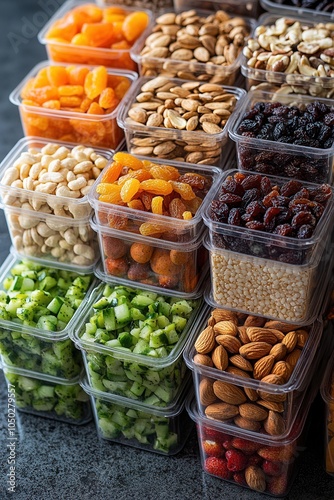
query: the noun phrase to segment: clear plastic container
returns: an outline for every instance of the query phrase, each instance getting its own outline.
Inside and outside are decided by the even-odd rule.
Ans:
[[[325,440],[324,447],[325,445],[324,462],[326,472],[332,476],[334,476],[334,352],[328,362],[325,374],[321,386],[321,395],[326,405],[325,416]]]
[[[334,88],[327,88],[318,86],[312,87],[311,86],[309,90],[307,85],[300,84],[296,85],[289,85],[288,83],[278,84],[272,84],[269,82],[260,82],[260,81],[245,79],[245,88],[249,91],[258,90],[273,93],[273,101],[280,101],[281,95],[291,94],[295,94],[310,95],[315,96],[321,98],[332,99],[334,95]]]
[[[329,247],[322,252],[318,248],[314,258],[306,264],[296,265],[280,262],[223,249],[215,245],[207,238],[203,242],[209,252],[212,289],[212,297],[210,301],[219,306],[244,313],[270,317],[270,318],[293,323],[307,323],[315,319],[319,311],[329,277],[328,269],[332,269],[331,255],[329,251]]]
[[[170,456],[178,453],[183,447],[192,429],[192,423],[185,409],[185,399],[191,392],[189,384],[189,376],[180,387],[179,395],[174,404],[167,408],[160,409],[151,405],[144,405],[118,396],[114,396],[92,389],[85,379],[81,384],[82,388],[90,395],[97,432],[100,438],[113,442],[134,447],[143,450]]]
[[[82,113],[64,110],[57,110],[22,104],[21,92],[28,80],[35,77],[40,70],[49,66],[64,66],[64,64],[58,63],[51,63],[48,61],[43,61],[34,67],[16,88],[10,93],[10,101],[14,104],[19,107],[20,117],[25,136],[34,136],[63,141],[95,147],[103,147],[115,150],[122,141],[124,136],[122,131],[117,124],[116,118],[122,105],[122,100],[116,108],[110,113],[102,115]],[[135,72],[124,70],[108,69],[108,75],[113,75],[127,78],[131,84],[136,80],[137,76]],[[131,92],[131,85],[128,91]]]
[[[291,487],[298,469],[298,462],[302,453],[306,448],[306,443],[309,426],[307,418],[311,404],[316,393],[313,389],[312,394],[307,394],[289,434],[277,440],[272,440],[270,436],[263,435],[251,436],[247,432],[221,424],[205,417],[200,414],[194,400],[186,406],[189,415],[196,424],[200,453],[200,458],[203,471],[208,474],[236,485],[244,487],[257,492],[257,496],[262,493],[275,497],[286,497]],[[224,495],[224,486],[222,485],[222,495]],[[228,462],[232,470],[228,470]],[[232,466],[232,462],[238,465]]]
[[[90,215],[92,210],[86,195],[82,195],[78,198],[59,196],[21,187],[15,187],[8,185],[6,181],[8,169],[14,168],[15,162],[25,153],[30,154],[29,151],[39,155],[44,147],[51,144],[60,148],[64,147],[68,149],[73,160],[72,150],[76,145],[60,141],[55,141],[34,137],[26,137],[19,140],[16,144],[3,160],[0,165],[0,197],[3,204],[21,208],[28,205],[23,204],[29,203],[32,210],[39,212],[44,210],[48,210],[55,215],[63,214],[74,219],[87,219]],[[94,148],[91,154],[95,153],[109,161],[114,151],[98,148]],[[45,159],[50,155],[42,153]],[[93,148],[86,148],[87,152]]]
[[[332,108],[334,104],[334,100],[326,99],[304,95],[297,96],[293,94],[281,95],[277,98],[275,93],[255,90],[248,93],[238,114],[228,123],[229,135],[236,144],[239,169],[287,177],[320,184],[326,182],[331,183],[333,174],[334,150],[334,143],[328,148],[324,149],[307,146],[297,145],[279,141],[262,139],[254,137],[248,137],[237,132],[245,114],[249,112],[257,103],[262,102],[269,103],[275,101],[289,107],[296,106],[303,110],[310,104],[318,102]],[[282,119],[282,123],[289,120]]]
[[[193,131],[145,125],[129,119],[128,114],[133,103],[136,102],[136,98],[141,92],[142,86],[152,78],[148,77],[140,77],[125,99],[117,119],[119,126],[124,129],[128,153],[141,155],[156,159],[163,158],[168,161],[180,158],[187,158],[186,163],[190,165],[200,164],[201,166],[210,165],[214,165],[221,166],[226,160],[230,153],[227,129],[227,125],[218,133],[209,134],[200,130]],[[227,121],[227,124],[233,115],[238,113],[241,104],[240,102],[245,95],[245,90],[221,85],[222,88],[235,97],[237,101],[234,109],[230,117]],[[179,86],[187,82],[177,78],[169,78],[170,82],[175,83],[175,86]],[[196,162],[189,156],[191,152],[202,153],[201,158]]]
[[[299,16],[305,19],[315,20],[326,22],[331,22],[334,18],[334,10],[326,12],[323,8],[321,10],[302,7],[297,7],[293,5],[288,5],[283,1],[260,0],[260,3],[264,10],[268,11],[268,12],[283,16],[290,16],[294,17]]]
[[[301,85],[304,89],[308,89],[311,95],[316,95],[324,89],[333,89],[334,85],[334,81],[332,76],[312,76],[312,71],[303,70],[301,72],[297,67],[291,66],[291,72],[287,72],[287,68],[283,71],[274,71],[260,68],[266,67],[266,60],[262,61],[251,61],[252,66],[248,65],[251,58],[242,54],[240,59],[241,67],[241,72],[246,78],[249,87],[257,83],[266,81],[277,84],[287,83],[290,85]],[[254,39],[257,45],[257,37],[255,34],[257,27],[262,25],[269,28],[270,26],[274,25],[277,20],[284,17],[284,13],[277,15],[266,13],[259,17],[258,21],[251,34],[248,41]],[[318,23],[323,21],[313,14],[312,19],[305,17],[304,12],[300,18],[294,15],[288,14],[289,23],[298,22],[302,25],[312,29]],[[297,33],[296,44],[292,44],[292,53],[298,53],[297,45],[301,36]],[[305,61],[301,67],[308,66]],[[311,41],[315,40],[313,33]],[[247,53],[247,47],[243,50]],[[281,37],[283,41],[283,34]]]
[[[31,371],[7,366],[4,362],[2,367],[8,387],[14,394],[16,409],[22,412],[55,420],[71,424],[82,425],[88,423],[92,418],[89,396],[84,392],[79,383],[80,377],[70,380],[53,377],[44,376],[39,373]]]
[[[97,4],[103,6],[101,7],[112,5],[128,6],[140,8],[144,8],[152,10],[153,12],[158,10],[162,8],[173,7],[173,0],[97,0]]]
[[[17,317],[13,319],[5,319],[4,311],[6,307],[3,301],[7,295],[7,289],[4,285],[9,277],[18,276],[16,271],[12,273],[13,269],[22,262],[13,252],[7,257],[0,270],[0,294],[4,294],[1,301],[0,336],[0,352],[3,362],[11,367],[24,369],[40,373],[41,375],[59,377],[63,379],[72,379],[79,375],[83,368],[81,356],[68,336],[80,316],[85,304],[85,296],[89,297],[96,282],[93,276],[85,294],[82,293],[81,303],[73,310],[73,314],[69,321],[62,328],[55,331],[46,330],[39,326],[30,326],[19,321]],[[62,276],[63,272],[58,271],[56,279],[66,279],[66,275]],[[32,275],[39,272],[33,264],[30,271]],[[43,315],[52,315],[51,311],[47,309]],[[43,272],[43,265],[39,270]],[[50,269],[52,275],[54,269]],[[53,315],[56,319],[59,315]],[[28,274],[28,266],[26,272]]]
[[[202,315],[202,320],[193,331],[187,342],[184,352],[184,358],[188,368],[192,369],[198,411],[203,416],[222,423],[233,432],[235,429],[248,434],[248,436],[266,435],[273,441],[278,440],[288,435],[293,425],[304,395],[316,371],[323,350],[322,345],[328,346],[327,339],[323,339],[323,323],[318,319],[312,325],[294,327],[287,322],[285,330],[289,327],[303,332],[308,332],[308,336],[303,346],[296,344],[294,348],[287,347],[285,353],[280,349],[284,339],[271,346],[279,345],[270,353],[262,356],[251,351],[256,348],[254,341],[243,343],[239,334],[235,337],[241,346],[238,350],[225,342],[224,369],[220,370],[212,362],[212,366],[202,364],[202,359],[194,357],[198,353],[195,344],[200,335],[207,327],[211,312],[211,308],[208,313]],[[273,361],[272,371],[277,360],[286,362],[267,381],[266,377],[272,374],[269,370],[269,362]],[[274,321],[272,331],[282,333],[284,322]],[[216,361],[216,353],[206,355],[205,362],[210,358]],[[260,377],[260,373],[267,373],[260,379],[253,378],[253,374]],[[248,354],[240,348],[248,344]],[[265,343],[264,333],[261,338],[264,338],[256,344]],[[221,326],[218,321],[217,333]],[[280,380],[275,380],[280,372]],[[255,334],[259,335],[260,327]],[[243,321],[238,323],[243,327]],[[289,336],[285,342],[290,342]],[[216,347],[223,344],[216,343]],[[218,334],[224,336],[223,332]]]
[[[79,45],[63,42],[62,40],[50,39],[46,37],[47,33],[53,24],[76,7],[81,7],[85,5],[89,5],[89,2],[84,1],[70,0],[60,7],[44,27],[38,34],[38,39],[41,44],[45,45],[50,60],[60,62],[97,65],[104,65],[108,67],[137,71],[137,66],[131,56],[129,48],[125,49],[116,49],[83,45]],[[133,48],[140,44],[146,37],[149,31],[153,21],[152,11],[145,9],[145,12],[150,16],[150,21],[147,27],[136,41],[132,47]],[[122,5],[122,9],[128,14],[135,12],[138,8]],[[107,7],[120,6],[118,1],[114,2],[107,2]]]
[[[14,249],[20,257],[27,258],[43,264],[81,272],[92,272],[100,256],[96,234],[90,226],[89,218],[80,220],[45,214],[31,210],[3,206],[9,232]]]
[[[181,78],[187,80],[192,80],[211,83],[229,85],[233,85],[238,75],[242,54],[242,50],[231,64],[224,65],[211,63],[199,62],[194,58],[190,60],[173,59],[170,57],[166,58],[141,55],[141,51],[145,46],[145,40],[143,40],[130,50],[131,57],[138,63],[140,76],[150,76],[165,75],[170,78]],[[159,15],[171,12],[178,14],[188,10],[180,7],[179,9],[176,5],[173,11],[165,9],[159,12]],[[249,32],[251,32],[255,24],[254,20],[247,17],[243,17]],[[202,17],[210,16],[213,11],[200,9],[196,9],[196,14]],[[147,35],[154,33],[156,24],[152,27]],[[190,9],[193,10],[193,3]],[[217,40],[217,34],[214,38]]]
[[[159,229],[160,233],[155,232],[154,237],[170,242],[181,243],[193,242],[198,236],[203,224],[203,212],[202,210],[203,202],[199,207],[195,214],[191,219],[187,220],[180,219],[173,217],[155,214],[119,205],[99,201],[99,195],[96,190],[101,181],[102,177],[106,171],[103,172],[95,182],[88,194],[88,200],[94,209],[97,222],[100,226],[104,226],[108,228],[118,229],[127,233],[140,234],[140,228],[143,223],[152,223]],[[205,177],[210,187],[208,192],[204,198],[205,200],[209,193],[217,187],[222,176],[222,171],[216,167],[212,167],[201,165],[194,166],[185,164],[178,162],[154,159],[154,164],[161,165],[168,165],[177,168],[181,175],[191,172]],[[145,158],[135,155],[140,160]]]
[[[116,282],[121,279],[124,285],[141,287],[141,283],[148,284],[160,289],[160,293],[165,289],[170,289],[183,294],[193,294],[201,280],[202,273],[207,271],[206,265],[208,257],[207,252],[202,243],[205,231],[202,230],[196,239],[186,244],[182,243],[175,243],[128,233],[106,228],[97,224],[92,217],[90,226],[98,233],[100,249],[104,272],[112,281],[115,276]]]
[[[91,299],[82,314],[80,323],[72,330],[72,339],[82,351],[89,385],[95,390],[111,394],[115,394],[155,406],[169,406],[173,403],[187,371],[182,355],[183,349],[190,331],[194,327],[200,308],[201,300],[191,301],[193,309],[184,327],[180,330],[178,339],[169,354],[166,349],[158,355],[157,351],[153,354],[152,347],[148,347],[148,338],[151,333],[161,332],[156,321],[150,324],[141,322],[139,328],[145,328],[132,350],[121,345],[117,339],[105,341],[106,337],[114,339],[113,331],[99,330],[93,334],[88,333],[96,328],[89,325],[93,316],[105,318],[111,313],[102,310],[98,314],[91,305],[102,298],[105,284],[101,284],[93,293]],[[141,296],[149,294],[149,301],[157,300],[158,294],[152,294],[141,290],[131,289]],[[133,325],[139,326],[138,319],[130,325],[134,336]],[[177,298],[166,297],[166,301],[178,302]],[[132,317],[138,317],[138,312],[130,313]],[[128,323],[123,326],[125,331]],[[115,334],[117,337],[120,327]],[[107,310],[111,309],[107,305]]]
[[[202,1],[198,0],[174,0],[174,5],[177,11],[185,11],[191,9],[201,9],[213,11],[217,11],[222,10],[226,11],[230,14],[238,15],[243,16],[249,16],[253,18],[257,18],[259,7],[258,0],[241,0],[236,3],[232,0],[206,0]]]

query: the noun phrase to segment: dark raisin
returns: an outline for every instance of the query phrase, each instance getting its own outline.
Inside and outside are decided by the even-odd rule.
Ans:
[[[260,128],[260,124],[253,120],[246,119],[241,122],[237,131],[238,134],[242,134],[242,135],[246,132],[257,132]]]
[[[274,165],[273,165],[266,163],[257,163],[253,168],[255,171],[260,173],[263,174],[273,175],[277,173]]]
[[[272,205],[276,207],[287,207],[291,199],[285,196],[279,195],[277,196],[272,198]]]
[[[294,252],[290,251],[292,252],[281,253],[278,258],[279,261],[282,262],[292,264],[300,264],[302,261],[303,257],[300,252]]]
[[[316,188],[310,192],[310,198],[315,201],[319,203],[325,203],[331,197],[332,193],[331,187],[327,184],[322,184],[322,185]]]
[[[302,183],[297,180],[289,180],[289,181],[282,185],[280,191],[281,195],[288,197],[295,194],[296,193],[300,190],[302,189]]]
[[[304,239],[311,238],[314,228],[311,226],[307,224],[300,226],[297,233],[297,238],[300,239]]]
[[[315,226],[316,224],[316,219],[312,213],[308,211],[301,211],[296,214],[293,217],[291,221],[291,226],[295,229],[299,228],[300,226],[305,225]]]
[[[311,211],[316,218],[317,219],[319,220],[322,215],[324,211],[324,206],[319,203],[315,202],[315,204],[311,209]]]
[[[298,199],[298,198],[302,198],[309,199],[310,195],[309,190],[306,188],[304,187],[302,188],[294,194],[293,198]]]
[[[283,236],[290,236],[288,237],[294,236],[294,230],[290,224],[279,224],[281,225],[277,225],[274,230],[273,233],[276,234]]]
[[[270,207],[273,205],[272,198],[279,196],[279,192],[273,188],[273,190],[264,197],[262,201],[263,205],[268,208],[269,207]]]
[[[328,112],[324,117],[324,123],[328,126],[334,126],[334,112]]]
[[[228,216],[228,221],[227,221],[229,225],[240,226],[241,224],[241,214],[239,209],[237,208],[232,208]]]
[[[244,195],[244,189],[243,189],[241,184],[236,182],[236,181],[233,177],[229,176],[222,182],[221,188],[221,192],[224,193],[229,193],[236,194],[240,196]]]
[[[276,207],[269,207],[266,211],[263,217],[263,221],[266,226],[268,226],[271,222],[280,212],[280,208]]]
[[[242,182],[242,186],[245,191],[249,190],[253,188],[259,188],[261,183],[261,178],[263,178],[259,175],[247,175]]]
[[[259,189],[255,188],[254,188],[246,191],[242,198],[242,205],[243,207],[247,207],[248,204],[259,199],[261,195]]]
[[[242,198],[239,196],[235,194],[229,193],[225,193],[220,195],[219,196],[219,201],[223,202],[230,206],[238,206],[241,204]]]
[[[218,200],[213,200],[211,203],[211,207],[210,214],[211,218],[215,221],[222,222],[227,222],[227,220],[229,212],[229,207],[224,203]]]
[[[247,222],[245,225],[248,229],[264,231],[265,230],[265,226],[262,222],[254,220]]]
[[[261,181],[261,192],[263,196],[264,196],[271,192],[272,188],[271,182],[269,178],[265,176],[262,176]]]
[[[291,220],[292,215],[292,211],[288,208],[284,207],[280,207],[281,209],[280,213],[276,216],[276,223],[279,224],[283,224]]]

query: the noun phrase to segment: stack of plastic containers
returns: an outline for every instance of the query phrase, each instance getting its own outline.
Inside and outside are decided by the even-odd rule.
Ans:
[[[92,275],[81,275],[77,273],[53,268],[27,260],[21,260],[11,254],[2,265],[0,279],[1,284],[0,299],[0,343],[1,363],[8,383],[15,387],[17,407],[26,412],[79,424],[87,422],[90,418],[90,405],[79,385],[82,368],[82,360],[69,335],[84,305],[84,298],[89,296],[95,281]]]

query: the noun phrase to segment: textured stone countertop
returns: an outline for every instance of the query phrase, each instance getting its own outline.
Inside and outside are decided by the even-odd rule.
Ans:
[[[195,429],[191,433],[184,449],[176,456],[168,457],[98,440],[93,422],[82,426],[73,426],[25,414],[17,414],[16,477],[16,492],[11,497],[7,490],[8,459],[7,436],[7,389],[2,373],[0,375],[0,499],[14,498],[18,500],[73,500],[77,498],[91,500],[168,500],[217,500],[255,500],[269,497],[230,484],[202,473]],[[46,58],[45,48],[37,43],[36,34],[47,19],[46,11],[50,13],[63,2],[59,0],[6,0],[1,2],[0,33],[0,157],[1,160],[23,135],[18,110],[8,100],[8,95],[34,65]],[[301,456],[298,473],[288,498],[292,500],[334,500],[334,480],[323,471],[323,439],[324,415],[322,401],[318,396],[311,412],[312,417],[307,450]],[[10,241],[3,215],[0,211],[0,264],[4,261],[9,251]]]

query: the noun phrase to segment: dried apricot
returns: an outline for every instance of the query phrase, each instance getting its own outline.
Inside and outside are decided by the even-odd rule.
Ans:
[[[141,184],[141,189],[150,193],[158,195],[167,195],[171,193],[173,189],[173,185],[166,181],[159,179],[147,179],[149,180],[142,181]]]
[[[105,66],[100,66],[95,68],[87,74],[84,84],[84,89],[87,96],[91,99],[98,97],[103,90],[107,87],[107,70]]]
[[[129,179],[122,185],[120,193],[122,201],[126,203],[130,201],[135,196],[139,189],[141,185],[140,181],[138,179],[132,178],[130,179]]]
[[[48,84],[54,87],[58,87],[60,86],[67,85],[69,82],[69,76],[67,72],[65,67],[61,66],[55,66],[51,65],[46,68],[46,73],[47,79],[49,83],[45,83],[44,85]],[[41,71],[40,74],[41,76]],[[35,83],[36,85],[36,80]]]
[[[89,41],[89,45],[96,47],[106,48],[110,47],[110,46],[114,39],[114,33],[113,24],[109,23],[105,23],[101,22],[102,23],[85,23],[82,27],[82,31],[81,29],[82,34],[86,35]]]
[[[155,248],[150,245],[145,244],[141,243],[133,243],[131,246],[130,250],[130,254],[133,260],[139,263],[143,264],[149,262],[151,258],[154,249]]]
[[[163,197],[159,196],[156,196],[152,199],[151,206],[152,213],[160,215],[164,214],[163,213]]]
[[[101,107],[98,103],[94,102],[92,102],[89,106],[88,111],[87,109],[87,114],[92,114],[103,115],[104,113],[103,109]]]
[[[128,153],[124,152],[118,152],[114,155],[113,159],[124,167],[127,167],[134,170],[143,169],[144,167],[143,162],[139,159]]]
[[[70,66],[66,68],[69,78],[69,84],[72,85],[79,85],[83,86],[87,75],[89,73],[89,69],[87,67],[81,66]]]
[[[149,21],[149,17],[146,12],[136,11],[126,16],[122,27],[122,31],[127,41],[134,42],[141,34],[145,30],[148,25]]]
[[[116,107],[119,102],[117,98],[116,99],[114,90],[110,87],[107,87],[101,91],[99,98],[99,105],[103,108],[107,108]]]
[[[84,91],[84,89],[82,85],[60,85],[58,88],[59,95],[62,96],[79,96],[83,95]]]

